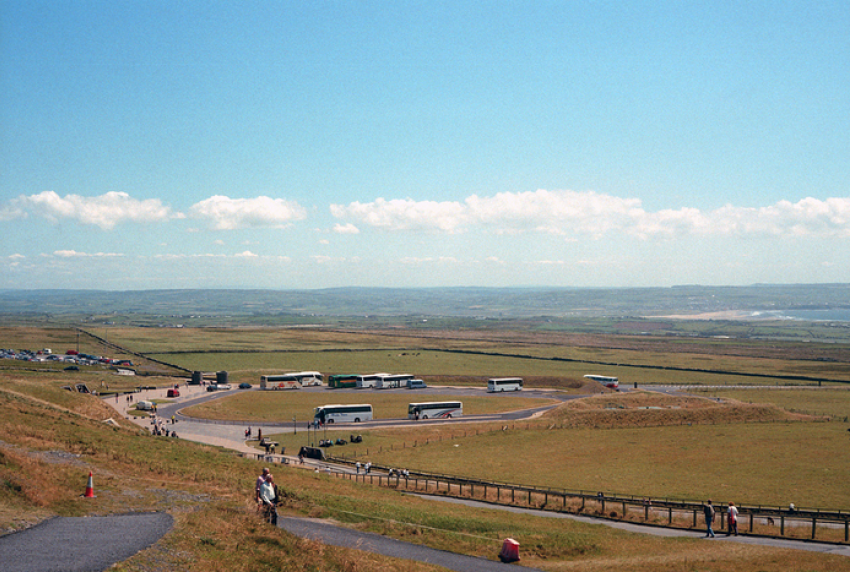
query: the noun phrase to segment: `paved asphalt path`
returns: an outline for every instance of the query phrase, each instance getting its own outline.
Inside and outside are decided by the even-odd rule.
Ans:
[[[5,572],[100,572],[152,545],[171,529],[174,520],[170,514],[157,512],[101,517],[59,517],[51,519],[29,529],[0,537],[0,571]]]
[[[361,532],[336,526],[312,519],[279,517],[278,526],[297,536],[317,540],[330,545],[368,551],[388,556],[418,561],[441,566],[448,569],[460,572],[501,572],[522,570],[522,572],[540,570],[523,566],[519,568],[515,565],[450,552],[392,539],[375,534]],[[498,554],[502,546],[494,545],[494,555]]]

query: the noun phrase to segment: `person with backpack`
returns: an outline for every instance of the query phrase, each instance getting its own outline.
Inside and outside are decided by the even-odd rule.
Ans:
[[[712,524],[715,516],[715,510],[712,504],[711,499],[708,499],[705,505],[703,505],[704,516],[707,530],[705,537],[715,538],[715,534],[712,528]]]

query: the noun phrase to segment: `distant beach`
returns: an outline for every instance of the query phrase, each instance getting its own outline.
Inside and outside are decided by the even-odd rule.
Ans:
[[[752,311],[736,310],[700,313],[691,315],[683,314],[660,316],[653,316],[657,318],[699,320],[789,320],[812,321],[835,321],[850,322],[850,309],[823,309],[817,310],[769,311]]]

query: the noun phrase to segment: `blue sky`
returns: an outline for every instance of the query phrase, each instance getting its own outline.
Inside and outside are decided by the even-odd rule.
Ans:
[[[316,288],[346,286],[643,286],[850,282],[850,3],[844,2],[289,2],[5,1],[0,6],[0,288]]]

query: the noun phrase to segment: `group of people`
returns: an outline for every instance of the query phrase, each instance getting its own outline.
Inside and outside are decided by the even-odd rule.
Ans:
[[[716,512],[711,500],[712,499],[708,499],[705,505],[703,505],[704,516],[706,525],[706,538],[715,538],[715,534],[712,527]],[[738,517],[738,510],[733,502],[729,502],[727,513],[728,517],[727,532],[727,536],[733,535],[738,536],[738,531],[737,523]]]
[[[150,423],[154,426],[151,429],[152,434],[156,436],[163,436],[176,438],[178,433],[173,429],[169,429],[165,420],[161,418],[153,417]],[[171,423],[174,424],[176,420],[172,419]]]
[[[390,468],[388,472],[388,476],[391,477],[395,476],[398,477],[402,477],[407,480],[409,477],[409,471],[406,469],[398,469]]]
[[[371,470],[371,462],[367,462],[363,466],[358,460],[355,465],[357,475],[358,474],[360,474],[361,466],[364,470],[364,474],[369,474]]]

